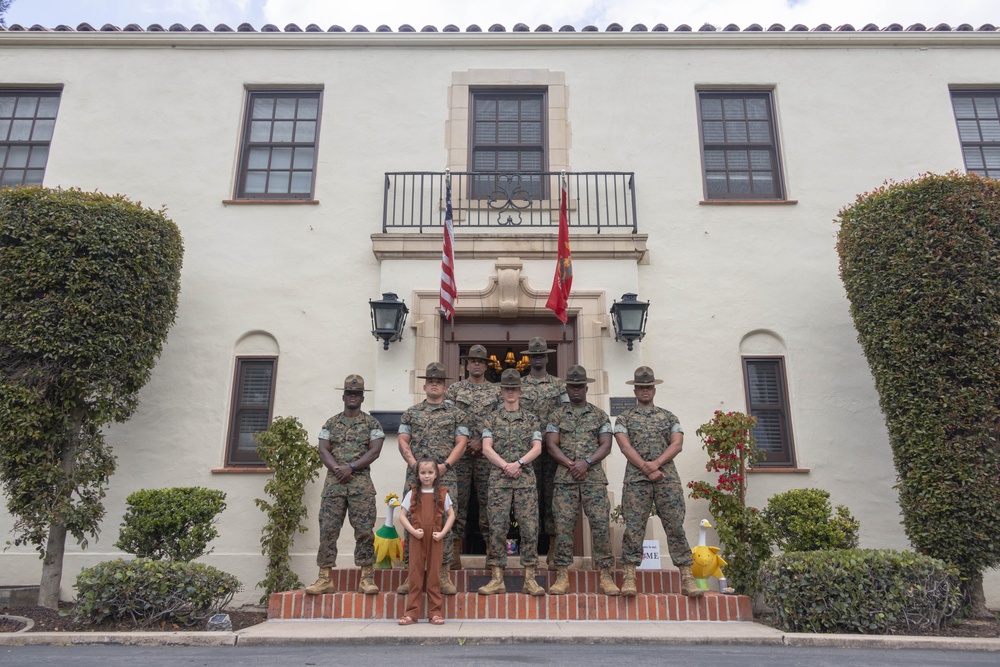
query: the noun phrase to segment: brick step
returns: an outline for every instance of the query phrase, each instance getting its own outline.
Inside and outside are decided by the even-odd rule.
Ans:
[[[454,596],[445,596],[444,617],[457,620],[489,619],[565,621],[570,620],[752,621],[752,606],[748,597],[707,592],[703,598],[693,600],[671,591],[679,588],[679,575],[675,570],[639,571],[637,577],[640,594],[634,598],[610,597],[596,593],[598,573],[591,570],[570,570],[571,594],[533,597],[512,592],[501,595],[483,596],[468,590],[469,579],[488,575],[486,570],[463,570],[450,573],[460,592]],[[356,593],[359,577],[358,569],[334,570],[334,578],[339,590],[348,592],[309,596],[300,590],[272,594],[269,601],[268,619],[344,619],[395,620],[405,613],[406,598],[394,592],[406,574],[404,570],[377,570],[375,580],[383,593],[368,596]],[[555,571],[540,570],[539,578],[551,583],[555,578]],[[507,569],[506,576],[521,575],[521,570]],[[622,573],[618,570],[616,580],[620,585]]]

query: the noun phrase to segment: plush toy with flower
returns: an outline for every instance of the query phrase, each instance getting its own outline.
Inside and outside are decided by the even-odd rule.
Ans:
[[[374,537],[374,547],[376,560],[375,567],[383,569],[391,568],[393,564],[401,561],[403,556],[403,545],[394,523],[394,510],[401,505],[398,495],[393,493],[386,496],[387,511],[384,525],[377,530]]]

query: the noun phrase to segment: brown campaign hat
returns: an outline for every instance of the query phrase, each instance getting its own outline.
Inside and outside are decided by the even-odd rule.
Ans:
[[[439,362],[431,362],[426,368],[425,375],[419,375],[416,377],[423,379],[440,379],[445,380],[450,378],[446,377],[446,373],[445,366]]]
[[[548,354],[556,352],[556,350],[547,348],[547,343],[545,339],[541,337],[534,337],[529,342],[528,350],[523,350],[518,354],[525,355]]]
[[[565,380],[566,384],[583,384],[596,382],[597,380],[587,377],[586,369],[580,365],[574,365],[569,368]]]
[[[653,370],[647,366],[641,366],[635,370],[634,376],[634,380],[626,381],[626,384],[640,386],[650,386],[663,383],[663,381],[655,378]]]
[[[477,359],[486,361],[490,361],[487,349],[481,345],[473,345],[470,349],[468,353],[464,358],[469,359]]]
[[[500,387],[521,387],[521,375],[516,369],[511,368],[504,371],[501,376]]]
[[[371,391],[365,389],[363,377],[357,374],[352,374],[347,376],[344,382],[344,386],[341,388],[336,388],[337,390],[352,391]]]

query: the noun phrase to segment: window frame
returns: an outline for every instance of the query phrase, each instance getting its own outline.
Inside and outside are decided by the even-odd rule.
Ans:
[[[270,362],[271,366],[271,383],[269,389],[269,398],[267,408],[267,425],[273,420],[278,359],[278,356],[237,356],[235,360],[231,395],[229,424],[226,442],[225,467],[267,467],[254,450],[252,454],[239,450],[239,438],[241,434],[239,427],[239,420],[245,410],[260,410],[260,406],[243,406],[242,401],[242,388],[245,382],[244,372],[248,365],[255,363]]]
[[[797,468],[792,426],[790,405],[784,356],[776,355],[753,355],[741,357],[743,372],[745,397],[748,414],[756,416],[761,411],[777,412],[780,419],[781,452],[782,456],[781,460],[763,458],[755,464],[755,468]],[[777,403],[754,403],[751,396],[750,379],[750,366],[756,363],[774,364],[777,370],[776,386],[780,395]]]
[[[476,155],[478,151],[517,151],[520,166],[522,153],[537,152],[541,155],[539,174],[547,174],[549,162],[549,92],[547,87],[529,86],[477,86],[469,88],[468,150],[467,164],[469,172],[480,172],[476,167]],[[493,143],[477,143],[476,134],[476,100],[492,98],[499,100],[505,98],[516,98],[520,101],[536,96],[540,102],[540,114],[541,138],[538,143],[521,143],[520,138],[521,133],[519,128],[519,141],[515,144],[497,142]],[[477,179],[470,176],[468,186],[468,195],[471,200],[488,199],[493,192],[510,190],[508,188],[501,188],[496,178],[491,193],[477,192]],[[546,200],[548,189],[547,177],[539,176],[539,191],[531,195],[537,200]],[[505,174],[512,173],[523,174],[536,172],[495,170],[482,172],[487,173]],[[519,112],[518,124],[522,123]]]
[[[700,154],[701,152],[703,193],[705,201],[736,202],[742,201],[755,202],[787,202],[787,196],[783,173],[783,164],[778,133],[776,108],[773,89],[755,88],[698,88],[696,92],[696,99]],[[723,101],[723,110],[725,106],[725,99],[739,98],[745,103],[748,98],[765,98],[768,118],[770,141],[766,144],[758,142],[751,142],[749,127],[747,129],[747,140],[739,142],[709,142],[706,137],[702,100],[707,97],[717,97]],[[753,169],[750,165],[749,156],[746,170],[749,177],[750,192],[732,192],[729,176],[732,171],[727,163],[723,172],[726,176],[727,189],[725,193],[709,192],[709,173],[719,170],[710,170],[706,158],[706,150],[730,150],[744,148],[748,153],[752,150],[766,150],[770,153],[773,194],[760,195],[753,192]],[[747,124],[753,119],[744,118]]]
[[[0,88],[0,97],[14,96],[18,101],[23,97],[56,98],[55,109],[51,117],[52,128],[47,140],[32,139],[38,120],[49,120],[49,117],[38,118],[38,101],[30,117],[32,125],[28,140],[10,140],[10,134],[13,129],[15,120],[25,120],[25,117],[16,115],[19,102],[15,101],[15,106],[6,128],[1,127],[4,120],[0,119],[0,148],[4,149],[0,155],[0,187],[27,185],[43,185],[47,163],[49,157],[61,100],[62,88],[36,88],[12,87],[8,88]],[[24,167],[8,168],[7,165],[12,149],[18,147],[28,147],[28,152]],[[30,168],[33,150],[44,146],[46,150],[42,166]],[[5,176],[14,171],[23,172],[19,181],[4,183]],[[41,171],[38,181],[27,182],[26,178],[29,171]]]
[[[246,91],[246,102],[243,117],[243,127],[240,134],[240,146],[234,197],[238,201],[311,201],[315,199],[316,180],[318,164],[319,141],[323,109],[323,88],[253,88]],[[271,115],[271,139],[267,141],[252,141],[254,105],[256,99],[269,96],[286,99],[290,98],[298,100],[313,98],[317,99],[316,119],[301,119],[296,116],[292,119],[293,123],[305,120],[315,120],[315,130],[311,142],[298,142],[294,141],[282,142],[273,140],[273,127],[276,117]],[[289,169],[289,192],[266,192],[272,171],[285,171],[270,168],[274,148],[288,148],[292,150]],[[291,192],[293,174],[297,171],[294,167],[294,156],[296,149],[312,148],[313,154],[309,192]],[[250,169],[250,161],[252,150],[266,147],[269,151],[267,169]],[[265,192],[247,192],[247,181],[251,172],[263,172],[265,176]]]
[[[990,169],[986,163],[986,156],[983,149],[991,148],[1000,153],[1000,128],[995,129],[998,133],[998,139],[989,141],[983,139],[981,121],[985,119],[979,117],[979,110],[973,101],[974,118],[959,118],[959,113],[955,103],[957,98],[969,98],[973,99],[977,96],[987,96],[993,98],[994,107],[997,111],[997,116],[986,120],[995,120],[1000,126],[1000,88],[952,88],[949,92],[960,147],[962,152],[963,164],[967,173],[973,173],[988,178],[1000,178],[1000,166]],[[962,122],[975,121],[980,141],[966,141],[963,137]],[[982,161],[983,168],[970,168],[967,153],[969,149],[977,150]]]

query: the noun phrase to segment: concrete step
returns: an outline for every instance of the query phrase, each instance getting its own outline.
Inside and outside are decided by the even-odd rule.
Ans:
[[[752,621],[752,605],[748,597],[707,592],[701,599],[690,599],[678,593],[680,586],[679,573],[675,570],[637,571],[638,596],[632,598],[610,597],[597,593],[598,572],[591,570],[570,570],[570,593],[565,595],[531,597],[518,592],[488,596],[478,595],[470,584],[490,575],[487,570],[461,570],[450,573],[460,593],[454,596],[445,596],[445,618],[462,620],[483,619],[564,621],[569,620]],[[395,620],[405,613],[406,598],[394,592],[407,575],[403,569],[376,570],[375,582],[383,592],[368,596],[356,593],[361,571],[355,569],[334,570],[334,580],[340,592],[322,595],[307,595],[301,590],[271,594],[269,602],[268,619],[348,619]],[[539,579],[545,582],[545,588],[555,580],[555,571],[539,570]],[[523,583],[522,571],[507,569],[504,578],[517,577]],[[621,571],[616,571],[616,583],[621,584]]]

